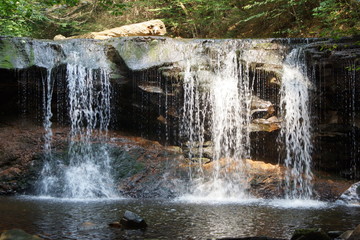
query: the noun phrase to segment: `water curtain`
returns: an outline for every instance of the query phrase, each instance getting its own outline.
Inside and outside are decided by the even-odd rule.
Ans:
[[[106,146],[107,132],[111,116],[110,109],[110,99],[111,91],[109,77],[109,71],[103,47],[95,44],[90,48],[76,47],[70,43],[64,43],[62,46],[66,56],[66,63],[65,86],[67,97],[67,107],[70,124],[69,145],[67,153],[62,156],[52,153],[51,144],[52,131],[51,126],[52,109],[51,108],[54,79],[51,73],[52,65],[47,68],[47,77],[43,78],[45,145],[45,162],[37,186],[39,195],[68,198],[108,198],[117,196],[111,172],[111,160]]]

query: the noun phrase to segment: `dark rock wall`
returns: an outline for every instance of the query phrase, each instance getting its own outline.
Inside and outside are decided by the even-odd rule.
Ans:
[[[140,71],[129,71],[127,81],[113,84],[113,110],[112,112],[116,119],[117,123],[112,125],[113,128],[134,133],[139,136],[158,141],[164,144],[177,144],[179,137],[179,121],[181,112],[182,100],[182,91],[177,79],[169,77],[164,77],[162,69],[156,68],[151,68]]]
[[[360,72],[359,68],[360,64],[360,52],[359,39],[354,39],[348,42],[345,40],[340,42],[334,41],[316,44],[307,48],[306,50],[309,73],[315,86],[312,96],[311,102],[314,127],[314,150],[313,159],[315,167],[339,174],[344,177],[355,179],[360,179]]]

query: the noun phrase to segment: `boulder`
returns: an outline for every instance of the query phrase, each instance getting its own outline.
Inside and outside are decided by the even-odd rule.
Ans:
[[[348,238],[352,235],[353,231],[354,230],[349,230],[347,231],[346,231],[337,238],[337,239],[341,240],[345,240],[350,239]]]
[[[24,231],[20,229],[11,229],[13,230],[8,230],[3,232],[0,237],[0,240],[40,240],[43,238],[37,237],[39,236],[29,234]]]
[[[296,229],[292,237],[291,236],[291,240],[331,240],[331,239],[325,232],[320,229],[316,229],[311,228],[307,229]]]
[[[120,220],[120,224],[121,224],[123,228],[128,229],[144,229],[148,226],[147,225],[144,219],[143,219],[138,215],[130,211],[125,211],[123,218]]]
[[[360,182],[356,182],[358,183],[355,183],[340,196],[338,200],[339,202],[343,202],[349,204],[360,205]]]
[[[360,223],[354,230],[348,239],[349,240],[359,240],[360,238]]]

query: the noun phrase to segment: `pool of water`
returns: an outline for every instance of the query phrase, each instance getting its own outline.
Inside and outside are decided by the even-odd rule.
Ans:
[[[295,228],[317,227],[326,230],[345,230],[352,229],[359,224],[360,207],[330,204],[312,201],[312,202],[254,200],[221,202],[212,202],[193,199],[168,200],[158,199],[122,199],[87,201],[83,200],[72,200],[25,197],[0,197],[0,230],[19,228],[32,234],[36,234],[45,239],[176,239],[204,239],[232,237],[264,236],[282,238],[290,238]],[[125,230],[108,227],[108,223],[120,220],[126,209],[142,216],[148,224],[148,228],[144,231],[138,230]]]

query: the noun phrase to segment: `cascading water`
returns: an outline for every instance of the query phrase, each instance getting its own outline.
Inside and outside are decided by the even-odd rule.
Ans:
[[[43,83],[44,87],[45,119],[44,117],[45,137],[45,143],[44,147],[46,159],[37,188],[40,195],[70,198],[83,198],[116,197],[117,195],[111,173],[111,159],[104,143],[110,120],[110,92],[109,71],[102,47],[95,45],[89,50],[82,49],[83,52],[79,52],[70,44],[64,44],[63,48],[67,57],[66,79],[68,98],[69,117],[71,125],[69,149],[67,154],[64,158],[55,157],[51,152],[51,115],[52,89],[54,82],[50,73]]]
[[[188,60],[184,78],[184,95],[183,118],[183,134],[188,139],[187,146],[190,165],[196,164],[195,171],[190,173],[192,179],[190,189],[190,195],[214,199],[235,198],[239,199],[245,197],[246,177],[243,159],[248,158],[250,141],[248,128],[250,121],[250,104],[251,98],[249,82],[247,78],[246,68],[240,64],[237,54],[238,47],[235,41],[229,43],[224,47],[218,48],[209,61],[209,69],[203,68],[192,69],[191,60]],[[205,164],[212,159],[212,170],[209,176],[204,170]]]
[[[288,199],[310,199],[312,195],[312,181],[313,175],[311,169],[311,154],[312,150],[311,133],[311,126],[309,108],[309,90],[311,83],[306,75],[306,66],[304,62],[304,55],[300,47],[291,51],[287,57],[283,66],[283,75],[281,83],[281,96],[280,105],[283,118],[282,126],[280,136],[285,146],[285,158],[284,160],[286,168],[285,179],[285,197]]]

